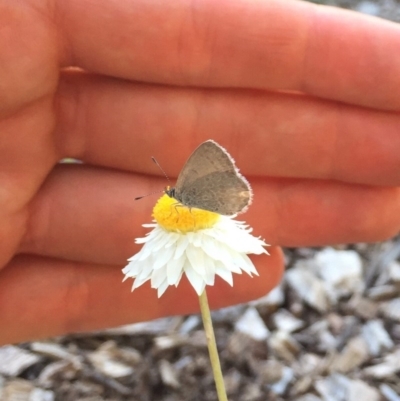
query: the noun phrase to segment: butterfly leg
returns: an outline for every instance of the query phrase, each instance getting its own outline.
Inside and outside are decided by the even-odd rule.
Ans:
[[[179,220],[179,214],[178,207],[185,207],[185,206],[178,202],[175,203],[170,206],[171,208],[171,212],[169,217],[171,217],[173,212],[172,211],[172,207],[174,207],[175,211],[178,216],[176,222]]]

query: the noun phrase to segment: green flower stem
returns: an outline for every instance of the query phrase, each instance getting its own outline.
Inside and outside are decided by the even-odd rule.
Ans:
[[[211,317],[206,291],[204,290],[202,294],[199,296],[199,300],[203,323],[205,331],[209,353],[216,387],[218,398],[219,401],[227,401],[228,399],[226,393],[220,362],[217,348],[215,338]]]

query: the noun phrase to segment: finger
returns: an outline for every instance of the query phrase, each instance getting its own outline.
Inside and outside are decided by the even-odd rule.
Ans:
[[[271,240],[267,237],[271,244],[280,244],[291,247],[337,244],[361,242],[375,242],[385,240],[397,234],[400,228],[400,187],[377,187],[343,184],[334,181],[330,182],[309,180],[272,180],[265,185],[255,183],[254,188],[260,192],[249,217],[248,221],[263,233],[271,234]],[[266,202],[275,202],[273,207],[267,206]],[[260,216],[264,219],[260,223]]]
[[[26,226],[28,218],[26,206],[42,183],[48,173],[58,159],[52,136],[54,121],[53,104],[50,98],[44,98],[24,107],[20,110],[14,112],[12,116],[0,118],[0,130],[1,134],[0,149],[0,268],[10,260],[17,248]]]
[[[141,81],[183,85],[295,90],[321,97],[385,109],[400,110],[400,96],[392,89],[400,86],[400,59],[397,55],[400,44],[400,27],[396,24],[352,12],[295,1],[206,1],[196,2],[181,0],[173,3],[141,1],[130,2],[88,1],[56,1],[57,24],[63,37],[66,63],[78,66],[93,72]]]
[[[75,332],[87,331],[179,314],[186,314],[198,312],[198,297],[185,279],[177,288],[171,286],[162,298],[158,299],[155,291],[147,284],[131,293],[132,282],[121,283],[123,275],[120,266],[92,265],[85,265],[29,256],[24,255],[14,259],[0,274],[0,320],[2,324],[0,335],[0,344],[6,344]],[[218,308],[255,299],[264,295],[278,284],[283,272],[283,259],[281,251],[276,248],[270,248],[270,256],[255,257],[260,277],[251,278],[246,275],[235,275],[233,288],[217,278],[215,287],[207,287],[211,306]]]
[[[140,249],[134,242],[135,238],[144,236],[148,229],[144,229],[141,224],[151,222],[151,210],[156,200],[151,197],[134,202],[135,197],[163,188],[163,180],[82,166],[61,166],[46,182],[31,207],[31,220],[19,252],[50,256],[83,262],[105,264],[121,264]],[[256,236],[261,235],[269,244],[285,246],[299,246],[354,242],[370,242],[384,239],[398,232],[400,225],[400,188],[374,187],[308,180],[254,179],[250,178],[255,195],[253,204],[243,218],[253,227]]]
[[[53,21],[49,17],[49,2],[36,2],[34,7],[30,1],[7,2],[1,1],[0,6],[0,25],[2,29],[0,37],[0,63],[1,67],[0,82],[0,117],[9,115],[35,102],[52,96],[56,89],[59,72],[60,58],[59,37]]]
[[[152,155],[160,161],[168,173],[176,176],[192,151],[204,140],[213,138],[227,148],[246,175],[331,179],[367,184],[390,185],[400,185],[400,153],[400,136],[397,131],[400,124],[400,113],[382,112],[289,94],[236,90],[205,90],[143,85],[74,73],[64,74],[58,95],[58,125],[56,131],[56,140],[64,155],[79,158],[91,164],[152,174],[162,174],[149,160]]]
[[[0,64],[1,68],[0,79],[0,199],[0,267],[4,266],[14,253],[24,232],[27,219],[26,206],[58,158],[56,146],[53,141],[52,133],[55,118],[53,96],[56,90],[59,71],[59,61],[58,36],[52,22],[47,18],[45,8],[49,2],[36,2],[36,9],[29,1],[8,2],[0,1]]]

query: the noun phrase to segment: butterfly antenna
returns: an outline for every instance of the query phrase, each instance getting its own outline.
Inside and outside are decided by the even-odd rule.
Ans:
[[[134,198],[134,200],[139,200],[143,198],[154,194],[157,193],[164,192],[162,191],[155,191],[150,193],[149,193],[145,195]]]
[[[168,181],[169,182],[171,182],[169,178],[162,167],[161,166],[155,158],[155,157],[152,156],[151,158],[154,163],[156,164]],[[163,191],[155,191],[148,194],[134,198],[134,200],[139,200],[143,198],[151,195],[156,193],[165,192]]]
[[[151,158],[153,161],[158,167],[162,172],[168,181],[170,184],[171,182],[168,176],[164,170],[155,158],[155,157],[152,156]]]

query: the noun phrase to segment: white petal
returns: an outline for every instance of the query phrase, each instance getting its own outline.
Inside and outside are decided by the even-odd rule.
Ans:
[[[231,249],[224,243],[226,242],[217,241],[216,239],[212,238],[208,238],[208,242],[213,241],[211,242],[215,242],[216,250],[217,248],[217,252],[214,256],[213,254],[213,259],[218,260],[230,260],[230,255]]]
[[[168,262],[167,267],[167,280],[169,285],[177,285],[182,275],[183,267],[186,260],[187,259],[183,256],[182,256],[178,259],[172,259]]]
[[[159,237],[162,233],[162,232],[158,227],[146,234],[147,235],[143,238],[139,238],[135,239],[135,243],[139,244],[149,242],[147,241],[152,241]]]
[[[195,290],[198,295],[200,296],[204,290],[205,286],[205,283],[201,275],[199,275],[191,266],[187,266],[189,267],[185,268],[185,273],[188,279],[192,286]]]
[[[140,272],[142,265],[138,262],[134,261],[136,262],[131,262],[121,270],[127,277],[135,277]]]
[[[147,278],[141,278],[143,279],[136,278],[134,279],[133,288],[132,286],[132,291],[137,288],[139,287],[150,279],[149,275]]]
[[[230,271],[226,269],[225,268],[222,263],[218,262],[216,262],[216,275],[220,276],[220,277],[230,285],[233,286],[233,279],[231,271]]]
[[[186,255],[189,262],[192,267],[199,275],[204,276],[205,276],[205,269],[204,254],[203,250],[194,246],[190,244],[189,244],[186,249]]]
[[[146,259],[150,256],[152,255],[153,251],[152,242],[147,242],[142,248],[138,254],[138,259],[136,259],[141,261]]]
[[[136,238],[135,241],[136,244],[142,244],[146,242],[147,242],[148,238],[149,237],[145,237],[143,238]]]
[[[168,233],[169,239],[165,246],[168,247],[169,247],[176,244],[179,240],[180,236],[180,234],[174,233]]]
[[[190,244],[191,243],[193,242],[193,237],[196,233],[191,232],[187,232],[185,235],[187,238]]]
[[[166,268],[160,268],[162,269],[154,270],[153,271],[151,277],[151,287],[153,288],[157,288],[165,281],[167,281],[167,275]]]
[[[183,271],[182,269],[180,275],[176,281],[177,282],[174,284],[176,288],[178,286],[180,281],[182,277],[184,272]]]
[[[245,272],[251,276],[252,274],[259,275],[253,263],[249,257],[245,254],[240,254],[241,261],[240,262],[240,266]]]
[[[226,270],[228,270],[232,272],[237,274],[241,274],[242,272],[241,268],[238,266],[232,261],[226,261],[228,262],[222,261],[218,261],[220,262],[225,266]]]
[[[211,239],[210,239],[203,241],[203,245],[202,248],[209,256],[215,260],[219,260],[218,259],[220,256],[219,252],[218,254],[218,249],[217,242]]]
[[[171,260],[173,256],[175,251],[173,247],[168,247],[170,248],[166,248],[160,249],[155,255],[154,253],[155,259],[155,263],[154,261],[153,269],[156,270],[167,265],[167,263]]]
[[[200,231],[195,234],[198,234],[194,236],[192,242],[194,246],[199,248],[202,247],[202,239],[203,235],[201,231]]]
[[[159,299],[160,298],[166,290],[168,287],[169,286],[166,280],[158,287],[157,295]]]
[[[146,224],[141,225],[146,228],[151,228],[159,226],[157,225],[159,224],[149,223],[144,223]]]
[[[139,253],[141,252],[137,253],[130,258],[127,259],[128,262],[131,262],[137,260],[139,257]]]
[[[180,236],[179,234],[170,232],[163,231],[162,239],[161,237],[154,246],[154,251],[157,251],[162,248],[167,248],[171,246],[177,242]]]
[[[181,237],[177,243],[176,249],[175,250],[174,259],[177,259],[181,257],[184,253],[189,242],[187,237],[185,236],[181,236]]]
[[[215,279],[215,264],[214,260],[206,255],[205,254],[204,261],[204,269],[205,271],[204,278],[206,285],[214,285]]]
[[[168,242],[170,238],[168,233],[164,232],[161,232],[161,233],[157,238],[152,241],[152,248],[154,252],[155,252],[165,247],[165,246]]]
[[[153,270],[152,264],[153,265],[152,261],[151,260],[147,263],[143,263],[139,272],[136,277],[137,279],[141,280],[146,279],[146,280],[150,278]]]

